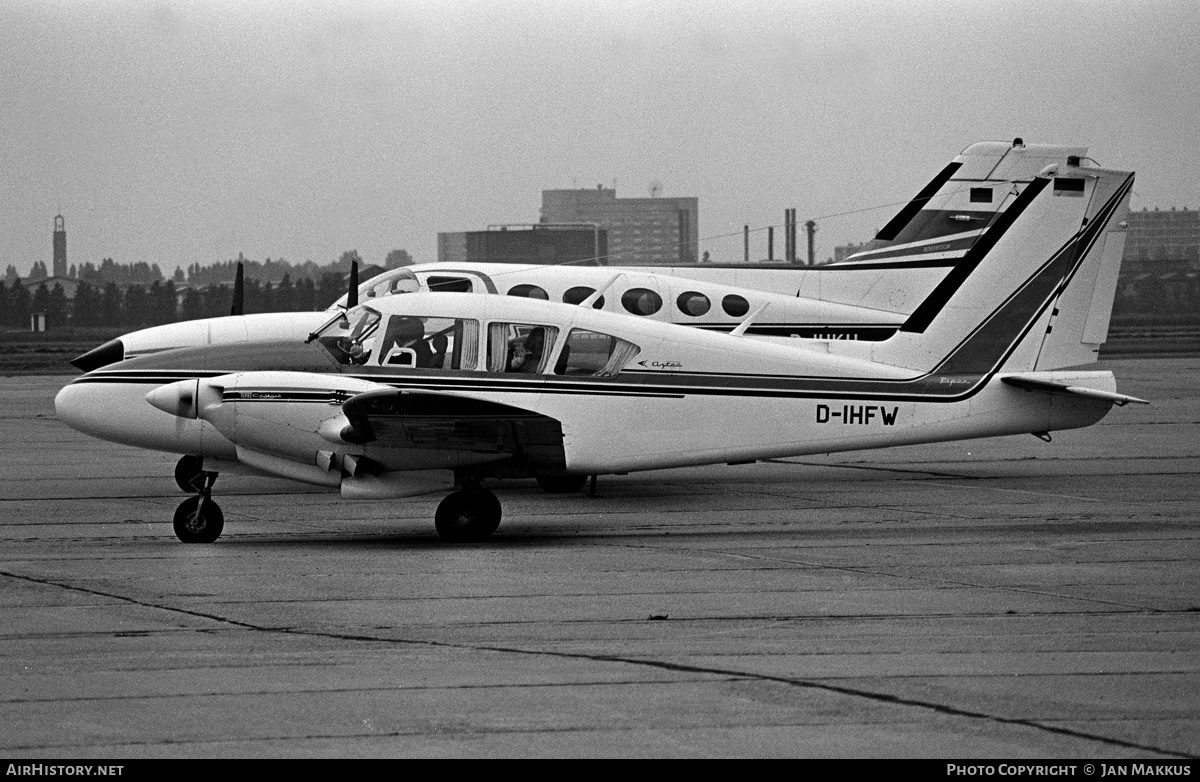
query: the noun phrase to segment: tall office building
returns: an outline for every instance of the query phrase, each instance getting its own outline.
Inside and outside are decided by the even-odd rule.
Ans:
[[[607,265],[658,265],[691,264],[698,262],[698,199],[654,197],[642,198],[617,198],[616,190],[599,186],[595,189],[544,190],[542,194],[541,222],[551,224],[562,223],[593,224],[607,232]]]

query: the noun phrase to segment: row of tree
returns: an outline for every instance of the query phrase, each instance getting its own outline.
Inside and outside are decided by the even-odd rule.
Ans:
[[[348,274],[352,261],[364,265],[355,249],[343,253],[338,261],[322,266],[310,261],[299,264],[293,264],[283,259],[259,261],[249,260],[243,257],[206,266],[194,263],[185,270],[177,268],[170,280],[178,285],[186,283],[195,287],[233,282],[238,262],[243,264],[246,276],[271,284],[280,284],[286,276],[294,281],[307,279],[317,283],[325,273]],[[167,281],[158,264],[140,262],[128,264],[117,263],[111,258],[104,258],[99,265],[87,262],[77,267],[72,263],[66,277],[102,287],[110,282],[119,286],[140,285],[146,286]],[[413,264],[413,258],[406,250],[398,249],[387,253],[384,266],[389,269]],[[24,282],[28,284],[49,278],[50,274],[45,262],[36,261]],[[3,282],[10,287],[21,279],[15,267],[9,264]]]
[[[172,279],[122,287],[112,281],[102,286],[83,281],[78,283],[74,300],[69,300],[61,283],[34,286],[0,284],[0,326],[28,331],[32,313],[46,312],[48,330],[55,331],[73,328],[111,327],[129,330],[178,321],[229,315],[232,304],[232,288],[229,284],[187,288],[181,295]],[[309,277],[294,281],[286,274],[278,284],[272,285],[247,277],[244,282],[244,308],[247,313],[323,310],[347,291],[345,278],[341,273],[325,272],[316,283]]]
[[[98,265],[88,262],[76,267],[73,263],[69,268],[67,275],[68,279],[78,279],[101,284],[113,282],[119,285],[141,284],[146,285],[156,281],[160,282],[165,279],[158,265],[141,262],[130,264],[119,264],[110,258],[106,258]],[[26,284],[48,279],[51,275],[47,265],[41,261],[35,261],[30,273],[24,280]],[[6,285],[12,285],[21,279],[15,267],[9,263],[6,271],[4,281]],[[183,281],[182,274],[177,270],[176,281]]]

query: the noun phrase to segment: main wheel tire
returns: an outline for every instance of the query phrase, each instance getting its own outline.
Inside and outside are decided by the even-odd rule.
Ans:
[[[174,473],[175,481],[182,491],[186,493],[194,493],[203,488],[203,474],[201,457],[185,455],[178,460]]]
[[[446,497],[439,506],[435,514],[435,527],[440,537],[449,542],[470,542],[484,539],[498,528],[502,514],[500,503],[492,492],[484,490],[454,492]]]
[[[222,511],[216,503],[209,498],[205,498],[202,505],[200,496],[195,496],[183,501],[176,510],[173,523],[175,534],[183,543],[211,543],[219,537],[223,529],[224,520]]]
[[[587,475],[563,474],[559,475],[540,475],[536,476],[537,483],[546,493],[555,494],[575,493],[582,489],[588,479]]]

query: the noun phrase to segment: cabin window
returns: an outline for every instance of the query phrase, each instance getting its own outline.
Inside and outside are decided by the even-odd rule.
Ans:
[[[612,377],[619,373],[640,351],[639,347],[631,343],[613,336],[584,329],[572,329],[555,363],[554,373],[558,375]]]
[[[647,316],[652,315],[660,310],[662,306],[662,299],[660,295],[652,290],[644,288],[635,288],[627,291],[622,296],[621,303],[626,310],[634,315]]]
[[[577,286],[569,289],[563,294],[562,301],[567,304],[576,305],[580,304],[596,291],[594,288],[583,286]],[[594,309],[603,309],[605,298],[601,295],[593,305]]]
[[[548,301],[549,297],[546,291],[538,286],[530,284],[523,284],[512,287],[509,291],[507,295]]]
[[[749,310],[749,303],[744,297],[734,294],[726,295],[722,300],[722,307],[725,313],[732,317],[740,317],[746,315]]]
[[[711,307],[711,303],[707,296],[701,293],[693,291],[688,291],[680,295],[677,299],[677,305],[680,311],[686,315],[697,317],[707,314]]]
[[[470,293],[473,289],[472,281],[468,278],[443,276],[431,276],[426,279],[426,284],[430,292],[449,292]]]
[[[381,366],[396,367],[467,370],[476,368],[478,361],[478,340],[479,324],[476,320],[395,315],[390,318],[379,343],[376,360]]]
[[[488,371],[527,374],[538,374],[544,371],[553,350],[558,331],[557,327],[535,324],[513,323],[491,323],[488,334],[488,362],[487,367]]]
[[[970,189],[970,202],[975,203],[992,203],[992,188],[974,188],[974,187]]]

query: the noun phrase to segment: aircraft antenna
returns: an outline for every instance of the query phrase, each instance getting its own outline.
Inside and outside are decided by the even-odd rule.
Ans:
[[[603,286],[599,288],[581,302],[579,306],[584,307],[590,307],[625,273],[621,272],[611,277]]]
[[[732,336],[742,336],[759,315],[769,306],[770,301],[764,303],[753,312],[729,334]]]

